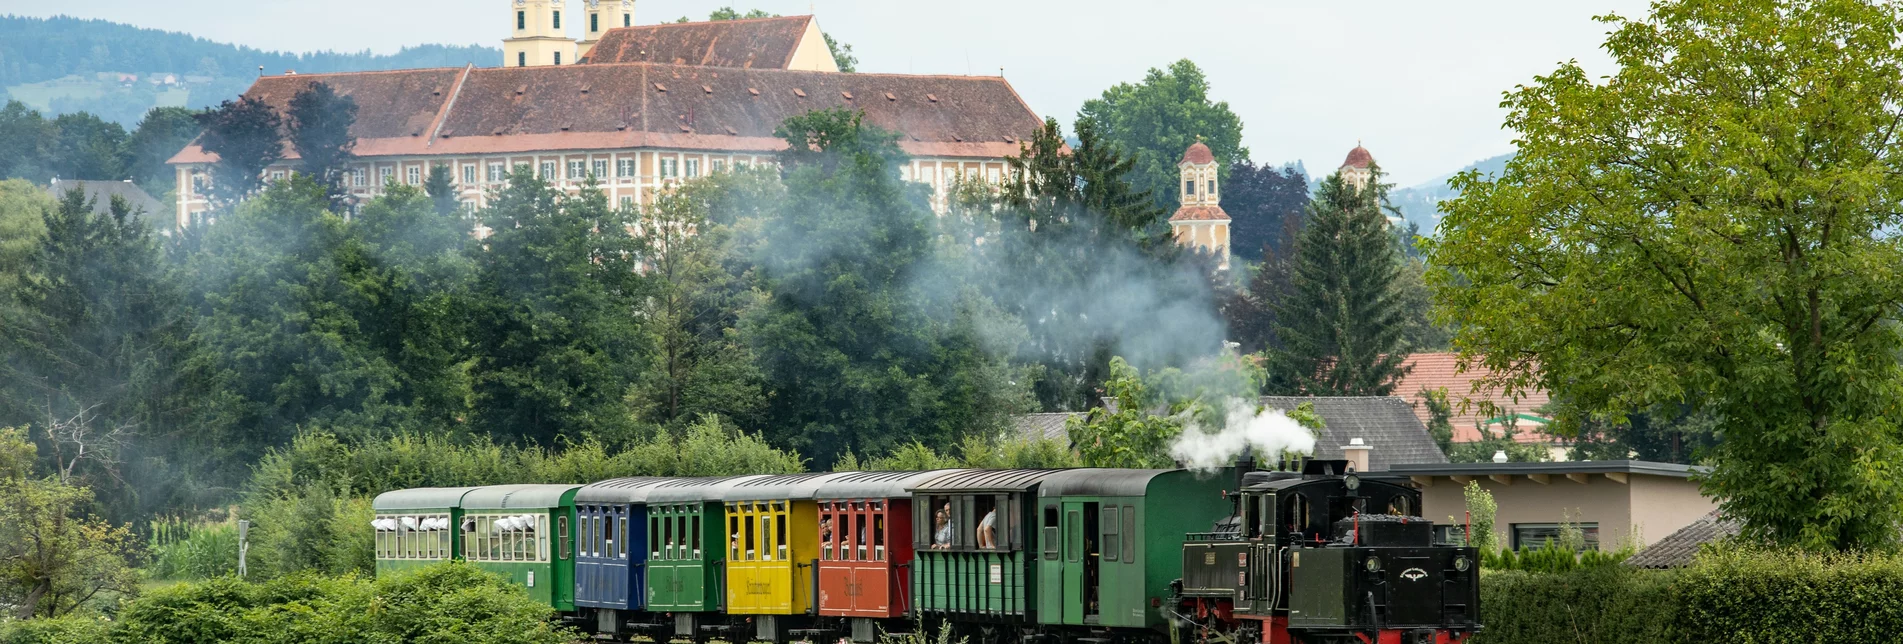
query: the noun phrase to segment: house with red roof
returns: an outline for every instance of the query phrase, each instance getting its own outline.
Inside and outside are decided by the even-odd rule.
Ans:
[[[1512,396],[1499,387],[1482,382],[1487,373],[1477,366],[1464,369],[1457,354],[1451,352],[1413,353],[1401,364],[1407,373],[1394,388],[1393,395],[1406,399],[1423,423],[1430,423],[1432,416],[1424,392],[1444,391],[1452,409],[1451,419],[1454,443],[1478,442],[1489,436],[1502,436],[1510,426],[1515,432],[1515,442],[1545,445],[1553,461],[1565,460],[1571,443],[1545,432],[1551,420],[1546,409],[1551,401],[1549,393],[1540,388]]]

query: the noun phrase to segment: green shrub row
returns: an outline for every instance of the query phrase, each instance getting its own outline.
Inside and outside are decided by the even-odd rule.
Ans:
[[[1576,569],[1556,574],[1513,570],[1484,572],[1481,583],[1484,630],[1474,644],[1664,644],[1716,642],[1759,644],[1799,642],[1893,642],[1903,630],[1903,555],[1871,554],[1821,554],[1725,548],[1704,552],[1693,566],[1673,571],[1640,570],[1621,565]]]
[[[214,642],[236,644],[337,644],[369,642],[450,642],[480,644],[565,644],[576,641],[576,634],[553,624],[552,609],[529,598],[522,589],[464,563],[447,563],[418,571],[371,580],[357,576],[290,575],[262,583],[245,582],[229,577],[157,590],[128,603],[113,621],[92,614],[0,623],[0,644],[104,644],[108,643],[191,644]]]

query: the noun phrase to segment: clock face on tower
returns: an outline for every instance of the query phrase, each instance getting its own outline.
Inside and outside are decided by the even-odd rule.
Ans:
[[[600,4],[600,0],[587,0],[587,6],[591,9],[598,9]]]

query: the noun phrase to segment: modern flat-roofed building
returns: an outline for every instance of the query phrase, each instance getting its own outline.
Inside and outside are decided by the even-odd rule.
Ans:
[[[1445,464],[1397,464],[1389,467],[1387,474],[1407,477],[1423,491],[1423,516],[1432,519],[1444,534],[1457,534],[1466,519],[1465,486],[1472,481],[1491,494],[1497,504],[1496,527],[1504,545],[1516,548],[1539,548],[1549,539],[1557,540],[1562,521],[1578,525],[1584,532],[1589,546],[1610,551],[1623,545],[1648,546],[1712,513],[1717,502],[1702,495],[1691,476],[1703,469],[1693,466],[1643,461],[1576,461],[1560,462]]]

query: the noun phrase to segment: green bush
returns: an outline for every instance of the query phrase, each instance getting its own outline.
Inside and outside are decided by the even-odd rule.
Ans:
[[[1520,571],[1487,571],[1481,578],[1481,615],[1484,628],[1473,644],[1557,644],[1561,643],[1600,644],[1653,644],[1678,641],[1674,628],[1676,606],[1671,573],[1631,569],[1625,566],[1606,566],[1557,574]]]
[[[161,644],[224,642],[243,644],[307,644],[357,642],[450,642],[484,644],[566,644],[576,640],[576,634],[553,624],[553,610],[530,599],[522,589],[464,563],[447,563],[420,570],[371,580],[356,576],[328,577],[311,574],[290,575],[259,584],[226,578],[154,591],[128,605],[110,634],[113,641]],[[69,640],[22,640],[66,644]]]
[[[56,618],[42,618],[27,620],[0,620],[0,644],[106,644],[112,641],[108,636],[111,623],[98,615],[75,613],[70,613]]]
[[[1681,622],[1689,640],[1759,644],[1775,642],[1867,642],[1894,641],[1903,630],[1903,558],[1896,555],[1852,554],[1823,555],[1791,551],[1766,552],[1721,548],[1702,555],[1698,564],[1682,572],[1675,589],[1682,605]]]
[[[150,578],[162,580],[199,580],[232,574],[236,571],[239,548],[237,525],[233,519],[213,522],[177,516],[155,519],[150,522],[147,549],[149,563],[146,570]]]

